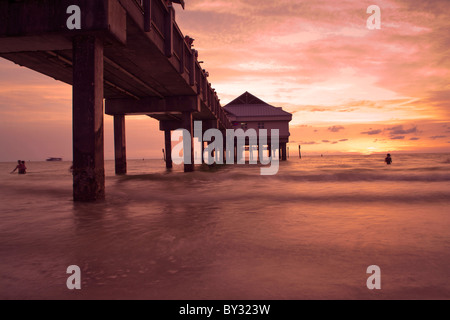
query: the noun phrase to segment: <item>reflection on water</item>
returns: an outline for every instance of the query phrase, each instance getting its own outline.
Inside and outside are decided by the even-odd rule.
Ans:
[[[333,299],[417,299],[450,299],[450,251],[449,186],[448,155],[394,156],[394,165],[388,168],[378,157],[334,157],[294,159],[282,164],[278,176],[261,178],[258,167],[250,166],[219,167],[212,170],[205,168],[191,174],[183,174],[180,167],[168,174],[159,161],[129,161],[129,176],[114,177],[114,163],[107,162],[107,200],[97,203],[72,203],[70,163],[28,163],[30,174],[22,177],[2,173],[0,212],[2,222],[0,226],[0,299]],[[70,292],[66,286],[66,268],[71,265],[79,265],[82,273],[82,291]],[[366,288],[367,266],[380,265],[382,272],[382,291],[372,292]],[[0,164],[0,172],[9,172],[11,164]]]

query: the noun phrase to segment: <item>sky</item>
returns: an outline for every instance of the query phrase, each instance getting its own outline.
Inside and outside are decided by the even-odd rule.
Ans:
[[[290,1],[246,0],[186,0],[186,10],[176,4],[176,19],[183,33],[195,39],[194,46],[210,75],[209,79],[224,105],[246,91],[273,105],[292,113],[290,149],[293,154],[301,144],[304,155],[354,153],[450,152],[450,0],[343,0],[294,0]],[[71,123],[71,87],[16,65],[0,58],[0,161],[13,161],[19,159],[42,160],[48,157],[72,158]],[[127,117],[127,154],[129,158],[158,158],[162,156],[163,136],[159,130],[157,121],[146,117]],[[114,159],[112,117],[105,115],[105,158]],[[370,30],[366,21],[373,15],[366,10],[373,4],[381,9],[381,29]]]

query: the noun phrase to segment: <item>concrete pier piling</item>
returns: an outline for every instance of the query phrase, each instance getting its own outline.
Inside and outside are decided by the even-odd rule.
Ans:
[[[285,143],[281,143],[280,146],[281,157],[281,161],[287,161],[287,144]]]
[[[184,150],[185,154],[185,158],[184,171],[187,172],[193,172],[194,170],[194,152],[193,145],[194,147],[193,134],[193,121],[192,112],[188,111],[184,111],[186,112],[182,112],[182,128],[188,131],[190,135],[190,150]]]
[[[104,148],[103,123],[103,45],[100,39],[94,36],[74,36],[73,45],[73,196],[75,201],[94,201],[105,198]]]
[[[167,169],[171,169],[173,168],[172,153],[172,147],[171,134],[171,130],[166,130],[164,131],[165,139],[165,157],[166,167]]]
[[[115,154],[115,171],[117,175],[125,175],[127,172],[126,146],[125,122],[125,115],[114,115],[114,132]]]

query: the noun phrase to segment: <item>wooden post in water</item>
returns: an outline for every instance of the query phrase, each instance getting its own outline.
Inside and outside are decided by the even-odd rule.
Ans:
[[[185,158],[184,171],[187,172],[193,172],[194,170],[194,165],[193,134],[193,121],[192,112],[188,111],[189,112],[183,112],[182,115],[182,128],[187,130],[190,134],[190,149],[191,150],[184,150]],[[187,156],[190,158],[190,164],[186,162],[187,158],[186,153],[190,152],[190,155]]]
[[[73,195],[74,201],[93,201],[105,198],[104,149],[103,114],[104,85],[103,80],[103,43],[96,36],[74,36],[73,45]]]
[[[114,131],[115,153],[115,167],[116,175],[125,175],[127,172],[126,148],[125,122],[125,115],[114,115]]]
[[[227,141],[226,130],[222,130],[221,133],[222,131],[222,136],[224,137],[223,142],[223,163],[226,164],[227,156]]]
[[[172,153],[171,131],[172,130],[166,130],[164,131],[165,135],[165,157],[166,167],[167,169],[171,169],[173,168]]]
[[[287,145],[284,141],[284,143],[281,143],[280,152],[281,150],[281,160],[283,161],[287,161]]]

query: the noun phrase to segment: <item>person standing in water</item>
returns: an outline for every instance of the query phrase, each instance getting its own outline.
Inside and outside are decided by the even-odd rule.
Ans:
[[[391,165],[392,163],[392,158],[390,154],[387,154],[387,158],[386,156],[385,161],[387,165]]]
[[[18,170],[18,173],[21,174],[26,174],[27,167],[26,169],[25,163],[24,161],[18,160],[18,165],[16,167],[11,173],[13,173]]]
[[[19,168],[19,174],[26,174],[27,166],[26,168],[25,161],[22,161],[21,164],[21,168]]]
[[[11,172],[11,174],[18,170],[20,170],[21,164],[21,160],[18,160],[18,163],[14,170]]]

